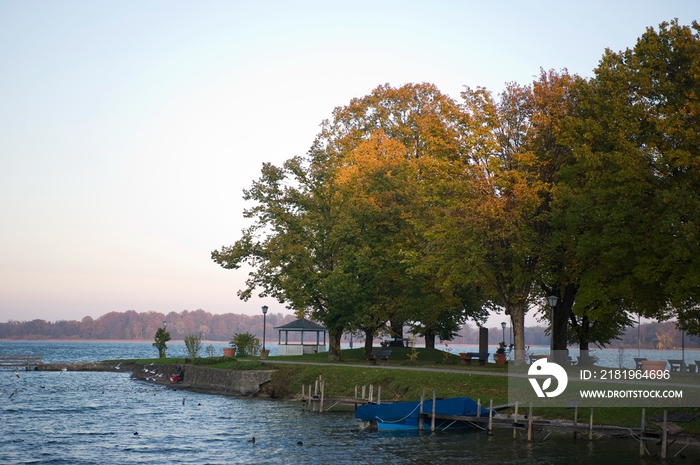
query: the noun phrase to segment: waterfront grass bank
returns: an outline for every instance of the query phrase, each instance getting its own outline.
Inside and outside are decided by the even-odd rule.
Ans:
[[[355,392],[355,386],[371,385],[382,388],[381,401],[414,401],[420,399],[423,389],[434,389],[437,396],[444,397],[468,396],[487,405],[491,399],[495,405],[506,404],[508,400],[508,365],[469,366],[460,364],[459,356],[438,350],[397,348],[392,350],[389,366],[397,369],[371,365],[364,359],[362,348],[343,350],[341,360],[336,362],[329,361],[326,353],[299,356],[271,357],[265,360],[254,358],[245,360],[219,357],[190,360],[179,358],[137,360],[129,362],[148,364],[197,364],[225,370],[274,370],[270,381],[261,386],[260,395],[276,398],[294,398],[301,395],[301,386],[311,386],[320,376],[325,382],[325,395],[331,397],[353,397]],[[594,424],[639,428],[641,420],[641,408],[619,407],[596,407],[594,411]],[[574,409],[560,408],[536,408],[533,415],[546,419],[571,421],[574,417]],[[700,420],[680,423],[685,433],[700,435]],[[646,419],[663,415],[663,408],[646,408]],[[700,409],[696,408],[673,409],[674,413],[688,413],[700,416]],[[588,408],[578,411],[578,422],[587,422],[589,412]],[[512,409],[503,409],[500,413],[512,413]],[[650,429],[657,428],[653,423],[647,423]],[[520,414],[524,413],[525,406],[521,406]]]

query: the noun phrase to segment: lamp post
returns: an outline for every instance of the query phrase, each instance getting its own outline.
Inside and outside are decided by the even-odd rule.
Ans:
[[[262,307],[262,311],[264,319],[263,328],[263,353],[265,350],[265,345],[266,325],[266,314],[268,310],[268,306],[264,305]]]
[[[642,315],[638,314],[638,358],[640,358],[640,336],[641,320],[641,316]]]
[[[167,325],[167,321],[163,321],[163,329],[165,330]]]
[[[557,295],[550,295],[547,299],[551,309],[550,332],[550,356],[553,360],[554,356],[554,341],[553,337],[554,329],[554,319],[555,309],[559,299]]]
[[[681,372],[685,372],[686,371],[685,364],[685,346],[684,341],[685,337],[685,333],[684,329],[681,333],[682,339],[682,357]]]
[[[505,334],[506,322],[502,322],[501,324],[502,328],[502,343],[505,348]]]

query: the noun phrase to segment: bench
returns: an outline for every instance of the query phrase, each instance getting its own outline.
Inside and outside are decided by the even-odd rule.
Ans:
[[[23,355],[20,354],[16,355],[0,355],[0,366],[13,367],[17,367],[24,366],[27,370],[31,369],[31,366],[37,367],[35,366],[42,364],[42,355],[33,355],[29,354]]]
[[[391,339],[388,339],[381,342],[380,345],[383,347],[409,347],[410,340],[406,338],[395,338]]]
[[[389,357],[391,356],[392,352],[391,350],[373,350],[370,356],[367,357],[367,359],[371,364],[376,365],[378,360],[384,364],[388,364]]]
[[[681,371],[681,367],[683,364],[683,360],[677,359],[669,359],[668,362],[670,366],[670,371]]]
[[[468,353],[459,353],[460,359],[460,363],[465,364],[471,364],[472,359],[478,360],[480,365],[485,365],[489,357],[489,353],[487,352],[482,353],[478,352],[470,352]]]

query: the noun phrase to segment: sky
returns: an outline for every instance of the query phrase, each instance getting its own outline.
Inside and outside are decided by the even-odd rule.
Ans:
[[[694,0],[587,2],[537,1],[236,1],[1,1],[0,6],[0,322],[39,319],[50,321],[95,318],[112,311],[163,312],[203,309],[208,312],[258,314],[263,304],[273,312],[290,313],[274,299],[239,300],[235,292],[244,287],[245,270],[225,270],[211,261],[210,252],[235,242],[244,226],[242,190],[258,179],[263,161],[278,164],[309,149],[322,121],[331,117],[332,109],[371,92],[377,85],[429,82],[457,100],[464,87],[482,86],[498,94],[508,82],[531,83],[541,68],[563,70],[590,78],[606,48],[617,51],[632,47],[646,29],[677,17],[683,26],[700,18],[700,5]],[[495,315],[488,324],[499,325],[505,316]]]

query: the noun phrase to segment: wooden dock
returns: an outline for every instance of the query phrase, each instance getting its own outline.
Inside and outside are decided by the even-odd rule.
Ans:
[[[434,431],[435,420],[444,420],[454,422],[467,422],[477,428],[485,431],[489,434],[493,434],[493,427],[513,429],[513,439],[525,433],[528,441],[533,442],[537,433],[547,433],[541,441],[545,441],[552,433],[572,433],[574,438],[587,436],[589,440],[603,436],[618,437],[629,437],[640,442],[640,456],[651,455],[647,447],[647,441],[652,441],[656,444],[661,446],[660,456],[666,459],[669,443],[669,436],[673,436],[670,444],[675,444],[685,446],[676,453],[677,456],[688,445],[700,446],[700,439],[697,435],[681,434],[682,428],[667,420],[667,411],[664,411],[663,421],[658,424],[662,431],[650,431],[646,429],[645,416],[645,409],[642,409],[641,428],[600,425],[595,425],[593,421],[594,411],[590,407],[588,422],[584,423],[578,423],[578,407],[574,405],[575,412],[573,421],[535,419],[533,415],[533,408],[531,403],[527,415],[518,415],[519,404],[515,403],[515,413],[511,416],[496,414],[491,400],[491,405],[488,416],[473,416],[443,415],[432,413],[423,413],[423,407],[419,416],[424,421],[418,421],[421,427],[424,422],[432,424],[431,431]]]
[[[518,402],[496,406],[490,401],[487,415],[479,416],[443,415],[424,411],[424,407],[426,388],[421,396],[419,418],[424,421],[418,421],[419,430],[423,430],[424,424],[431,424],[430,431],[435,431],[436,420],[452,422],[448,427],[440,428],[444,431],[454,423],[467,423],[492,435],[494,428],[511,429],[514,440],[520,437],[530,442],[535,441],[535,435],[543,436],[541,441],[546,441],[552,433],[570,433],[575,440],[580,437],[592,440],[605,436],[611,437],[630,438],[639,442],[639,456],[652,455],[649,451],[648,444],[661,445],[659,456],[666,458],[669,445],[684,446],[674,454],[679,455],[688,445],[700,446],[700,436],[682,433],[682,428],[667,420],[667,411],[664,411],[663,422],[652,422],[659,426],[660,431],[651,431],[646,428],[645,409],[642,409],[641,424],[640,428],[602,425],[594,425],[594,408],[589,409],[588,421],[578,422],[578,402],[570,406],[574,411],[574,421],[538,419],[534,417],[533,407],[530,403],[526,414]],[[354,397],[325,397],[325,381],[319,377],[313,386],[308,384],[308,390],[303,385],[301,399],[302,409],[322,413],[340,404],[351,405],[381,404],[381,386],[377,387],[376,394],[373,385],[360,387],[356,385]],[[496,412],[506,408],[514,408],[513,415],[503,415]],[[481,401],[477,400],[477,412],[481,412]],[[437,397],[433,389],[433,407]]]
[[[374,403],[381,403],[381,387],[378,388],[376,398],[374,396],[374,388],[371,384],[368,391],[366,386],[362,386],[360,391],[358,384],[355,387],[355,393],[354,397],[325,397],[325,381],[319,376],[314,384],[313,395],[312,392],[312,385],[308,385],[308,392],[302,384],[301,404],[303,410],[321,413],[326,412],[338,405],[353,405],[355,409],[359,406]]]
[[[27,370],[31,370],[32,368],[42,364],[43,355],[27,354],[15,354],[11,355],[0,355],[0,367],[23,367]]]

